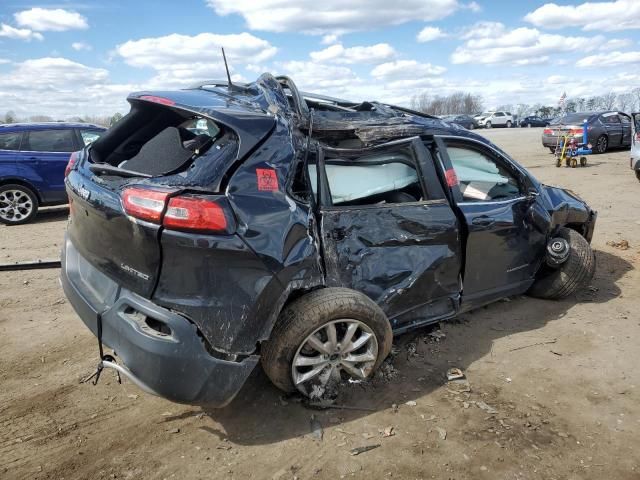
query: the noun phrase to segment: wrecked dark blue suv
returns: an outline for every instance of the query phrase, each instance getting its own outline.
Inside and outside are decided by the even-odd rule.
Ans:
[[[377,102],[354,103],[299,92],[290,78],[264,75],[252,84],[237,87],[210,83],[179,91],[132,94],[130,114],[92,145],[80,152],[66,180],[70,202],[70,221],[63,253],[62,285],[74,308],[99,340],[102,367],[114,368],[146,390],[178,402],[223,406],[235,396],[259,360],[270,379],[281,389],[318,397],[347,378],[367,378],[390,352],[392,335],[445,319],[509,295],[527,292],[543,298],[564,298],[591,280],[596,263],[590,245],[597,214],[572,192],[542,185],[511,158],[484,138],[430,116]],[[103,345],[115,350],[116,356],[104,354]]]

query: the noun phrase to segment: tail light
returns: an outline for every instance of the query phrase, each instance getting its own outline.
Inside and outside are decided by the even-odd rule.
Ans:
[[[167,199],[172,191],[161,190],[157,190],[135,187],[128,187],[123,191],[122,196],[123,204],[125,212],[129,215],[136,218],[154,223],[160,223]]]
[[[78,152],[73,152],[71,154],[65,169],[64,175],[65,179],[70,173],[75,165],[77,161],[78,156]]]
[[[583,135],[584,133],[584,129],[582,128],[578,128],[574,129],[570,129],[569,134],[572,135]]]
[[[126,213],[132,217],[162,225],[168,229],[186,231],[216,233],[231,233],[231,222],[222,201],[198,196],[184,195],[170,196],[176,192],[169,190],[163,190],[138,187],[127,187],[122,194],[123,207]]]
[[[543,132],[546,135],[551,135],[553,132],[553,130],[549,128],[545,128]]]

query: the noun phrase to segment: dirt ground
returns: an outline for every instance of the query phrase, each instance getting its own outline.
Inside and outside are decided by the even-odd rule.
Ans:
[[[120,386],[109,371],[97,386],[79,383],[79,379],[92,372],[97,362],[97,343],[65,300],[57,280],[58,270],[0,273],[0,479],[197,479],[201,478],[270,479],[399,478],[480,479],[640,479],[640,347],[640,281],[640,185],[628,166],[628,150],[590,157],[588,168],[556,169],[551,155],[540,146],[540,129],[482,131],[522,163],[543,182],[573,189],[600,212],[593,244],[597,254],[598,270],[590,288],[560,303],[523,297],[509,299],[467,314],[455,321],[396,338],[392,363],[370,386],[354,386],[345,404],[355,409],[311,410],[292,398],[283,398],[258,368],[231,406],[218,411],[179,405],[145,394],[125,380]],[[0,262],[57,257],[66,223],[66,211],[60,209],[42,214],[34,224],[0,229]],[[445,372],[453,366],[465,371],[471,391],[446,383]],[[353,447],[379,446],[358,455],[350,455]],[[628,250],[607,244],[627,240]]]

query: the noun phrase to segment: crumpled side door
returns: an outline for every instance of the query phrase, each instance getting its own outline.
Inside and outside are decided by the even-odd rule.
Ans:
[[[457,311],[460,291],[461,251],[459,222],[440,185],[432,158],[418,137],[362,150],[321,148],[318,157],[318,177],[311,180],[317,182],[322,247],[327,285],[351,288],[366,294],[384,310],[395,329],[401,328],[409,323],[450,316]],[[417,196],[414,186],[402,186],[405,182],[397,181],[398,189],[382,196],[373,195],[369,204],[368,198],[344,201],[345,193],[357,191],[370,175],[372,190],[379,189],[384,180],[376,179],[377,169],[380,165],[391,165],[396,156],[401,159],[410,158],[416,171],[421,197],[411,199],[407,192]],[[362,168],[354,170],[345,169],[353,186],[346,189],[340,182],[345,179],[336,175],[336,165]],[[327,172],[333,175],[333,182],[329,181]],[[379,198],[388,198],[393,201],[384,201]]]

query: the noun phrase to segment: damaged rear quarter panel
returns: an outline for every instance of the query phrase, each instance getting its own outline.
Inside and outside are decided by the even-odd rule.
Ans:
[[[328,286],[342,286],[363,292],[381,306],[389,318],[393,317],[433,300],[456,297],[459,292],[458,276],[461,268],[461,256],[458,221],[446,200],[430,202],[329,210],[323,212],[322,237]]]
[[[194,322],[214,349],[225,353],[248,354],[255,352],[257,343],[267,338],[282,306],[293,289],[308,289],[323,284],[315,222],[310,206],[293,200],[288,194],[286,188],[290,169],[294,163],[298,139],[293,137],[286,122],[279,121],[271,135],[233,174],[225,191],[238,225],[236,234],[228,236],[192,235],[165,232],[162,239],[163,255],[163,268],[155,299],[160,304],[183,313]],[[277,188],[273,190],[259,189],[258,169],[275,172]]]

